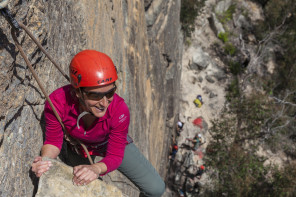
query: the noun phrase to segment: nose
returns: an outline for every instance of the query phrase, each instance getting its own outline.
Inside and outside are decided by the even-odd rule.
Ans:
[[[107,98],[105,95],[99,102],[100,105],[106,107],[107,107],[109,103]]]

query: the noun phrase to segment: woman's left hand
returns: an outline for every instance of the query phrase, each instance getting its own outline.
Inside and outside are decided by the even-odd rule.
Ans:
[[[73,183],[78,186],[85,185],[89,184],[89,183],[98,178],[101,172],[101,167],[95,164],[91,164],[93,165],[82,165],[76,166],[73,168],[73,172],[74,176],[73,179]]]

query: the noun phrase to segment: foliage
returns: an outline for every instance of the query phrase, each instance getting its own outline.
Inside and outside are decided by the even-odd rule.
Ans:
[[[296,178],[295,180],[296,174],[296,167],[295,163],[290,163],[292,164],[287,164],[285,168],[280,170],[278,170],[276,169],[274,173],[274,179],[272,183],[273,192],[273,196],[296,196]]]
[[[221,41],[222,39],[223,44],[224,43],[228,42],[229,38],[228,37],[228,33],[226,32],[222,33],[224,32],[220,32],[218,35],[218,37]]]
[[[181,0],[181,10],[180,14],[181,28],[184,34],[184,39],[186,40],[189,36],[189,38],[191,37],[191,33],[195,30],[195,23],[194,25],[195,19],[198,15],[200,10],[204,5],[205,0]]]
[[[231,82],[228,87],[227,92],[226,98],[229,103],[232,99],[236,98],[239,98],[240,94],[239,86],[238,81],[237,77],[236,79],[235,77]]]
[[[217,14],[219,15],[217,17],[219,21],[223,24],[227,23],[228,21],[232,20],[232,15],[234,14],[236,7],[236,6],[237,5],[234,4],[230,5],[228,9],[223,13],[221,14]]]
[[[229,33],[227,32],[221,32],[218,34],[218,38],[226,45],[224,45],[224,49],[225,53],[232,56],[235,55],[236,51],[237,51],[236,47],[231,43],[229,41]]]
[[[226,43],[224,47],[225,51],[227,54],[232,56],[235,55],[236,51],[237,51],[236,47],[232,44],[230,43]]]
[[[206,164],[213,169],[213,173],[209,174],[216,184],[213,191],[207,191],[207,196],[263,196],[296,196],[296,164],[283,163],[283,169],[276,166],[268,166],[264,165],[265,158],[260,157],[256,154],[259,146],[274,152],[282,151],[292,159],[296,159],[296,55],[296,1],[292,0],[281,1],[273,0],[252,0],[262,5],[266,19],[262,22],[258,21],[258,25],[253,30],[258,41],[258,51],[264,49],[272,49],[276,66],[273,74],[264,73],[264,75],[258,76],[250,70],[245,73],[236,55],[236,49],[229,41],[229,34],[218,34],[219,39],[223,41],[225,55],[229,59],[224,58],[224,62],[228,64],[230,72],[233,74],[233,78],[227,90],[227,104],[220,118],[213,121],[210,133],[213,139],[207,147]],[[246,80],[248,85],[252,86],[254,92],[247,95],[242,88]],[[232,18],[231,11],[230,11],[222,17],[223,21],[227,21]],[[265,54],[263,54],[262,59],[253,65],[258,67],[266,63],[264,60]]]
[[[217,178],[218,180],[213,193],[208,195],[224,196],[222,195],[231,196],[248,196],[255,192],[256,192],[257,184],[263,181],[268,171],[268,167],[264,167],[263,163],[266,159],[256,156],[254,146],[250,145],[248,149],[243,148],[242,142],[253,137],[254,133],[258,133],[258,129],[261,124],[259,119],[262,119],[262,113],[259,113],[263,110],[260,104],[264,103],[264,99],[261,100],[260,97],[255,96],[251,99],[244,98],[240,99],[237,98],[229,108],[225,110],[220,119],[213,121],[213,125],[210,131],[210,133],[213,139],[207,148],[207,155],[205,158],[206,164],[216,169],[218,173]],[[256,124],[253,123],[246,126],[242,126],[242,122],[247,123],[249,119],[256,120]],[[240,107],[244,105],[244,109]]]
[[[268,95],[258,93],[244,97],[234,97],[229,104],[224,110],[221,117],[213,121],[210,133],[213,139],[207,147],[207,154],[205,158],[206,165],[210,166],[215,169],[217,173],[211,174],[212,179],[216,179],[215,191],[207,191],[207,196],[261,196],[263,192],[268,196],[293,196],[296,191],[295,183],[296,167],[290,165],[289,169],[294,173],[294,177],[285,170],[278,170],[277,167],[269,166],[265,166],[264,161],[268,158],[259,157],[256,153],[258,146],[256,140],[262,138],[268,133],[263,129],[266,122],[274,113],[276,106],[272,100],[268,99]]]
[[[269,168],[264,167],[263,164],[264,159],[256,156],[255,155],[244,150],[239,146],[233,143],[223,155],[212,155],[212,158],[218,158],[218,160],[207,160],[207,164],[213,166],[213,165],[217,168],[219,172],[218,179],[218,183],[215,187],[216,191],[212,192],[216,195],[212,196],[250,196],[257,192],[257,183],[265,179]]]
[[[277,46],[275,50],[275,59],[276,65],[274,73],[270,76],[265,76],[261,79],[265,91],[267,91],[275,100],[278,106],[273,106],[274,114],[270,121],[268,123],[268,127],[273,127],[273,133],[276,133],[266,140],[270,146],[274,151],[277,149],[283,149],[285,153],[294,158],[296,158],[296,148],[295,141],[293,141],[293,136],[296,136],[296,125],[295,121],[296,111],[296,92],[295,94],[296,86],[296,41],[296,17],[295,13],[296,5],[296,1],[292,0],[280,1],[270,0],[265,3],[264,11],[266,19],[257,25],[255,29],[256,36],[263,41],[270,40],[269,42],[274,45]],[[270,125],[272,121],[273,126]]]
[[[241,73],[243,69],[242,68],[239,62],[235,62],[231,61],[230,63],[229,61],[229,67],[230,71],[233,75],[237,75]]]
[[[259,22],[257,26],[255,26],[254,32],[257,38],[260,40],[264,39],[266,33],[278,27],[283,24],[284,20],[286,24],[289,32],[289,29],[294,29],[295,31],[295,6],[296,2],[293,0],[280,1],[276,0],[269,0],[265,2],[264,12],[265,18],[265,20],[260,22]]]

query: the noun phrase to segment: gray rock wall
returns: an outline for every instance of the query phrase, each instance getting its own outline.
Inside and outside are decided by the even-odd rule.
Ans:
[[[118,92],[126,101],[130,109],[131,115],[130,134],[134,139],[135,143],[149,159],[164,179],[166,175],[166,166],[170,127],[173,127],[175,116],[178,110],[177,106],[179,85],[182,46],[179,31],[179,17],[180,1],[141,1],[135,0],[109,1],[79,0],[65,1],[33,1],[11,1],[9,6],[17,20],[24,23],[60,65],[64,71],[68,74],[68,64],[74,54],[83,49],[95,49],[109,54],[118,68],[119,73]],[[4,18],[0,15],[0,90],[2,94],[0,101],[0,196],[33,196],[36,179],[30,173],[30,166],[34,157],[38,155],[43,141],[43,129],[44,123],[42,116],[45,99],[15,46],[10,33],[10,27]],[[48,93],[68,83],[60,73],[40,51],[24,32],[21,32],[18,38],[42,81]],[[130,196],[136,196],[138,192],[119,172],[113,172],[103,178],[107,182],[112,182]],[[155,20],[147,27],[146,23],[147,15],[152,13]]]

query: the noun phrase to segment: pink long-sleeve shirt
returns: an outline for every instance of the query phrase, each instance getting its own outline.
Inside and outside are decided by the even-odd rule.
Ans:
[[[79,102],[72,89],[71,85],[67,85],[56,90],[49,96],[70,135],[75,138],[80,140],[85,144],[92,155],[105,156],[100,162],[104,162],[107,167],[107,171],[105,174],[118,168],[122,161],[124,154],[124,150],[127,143],[127,136],[130,119],[130,116],[128,107],[124,101],[124,99],[115,94],[112,101],[109,105],[107,110],[104,116],[96,119],[92,125],[86,130],[82,119],[79,120],[79,129],[77,126],[77,120],[80,113],[79,108]],[[50,144],[56,146],[61,150],[64,134],[61,126],[54,114],[48,102],[46,100],[44,113],[46,124],[46,136],[44,144]]]

